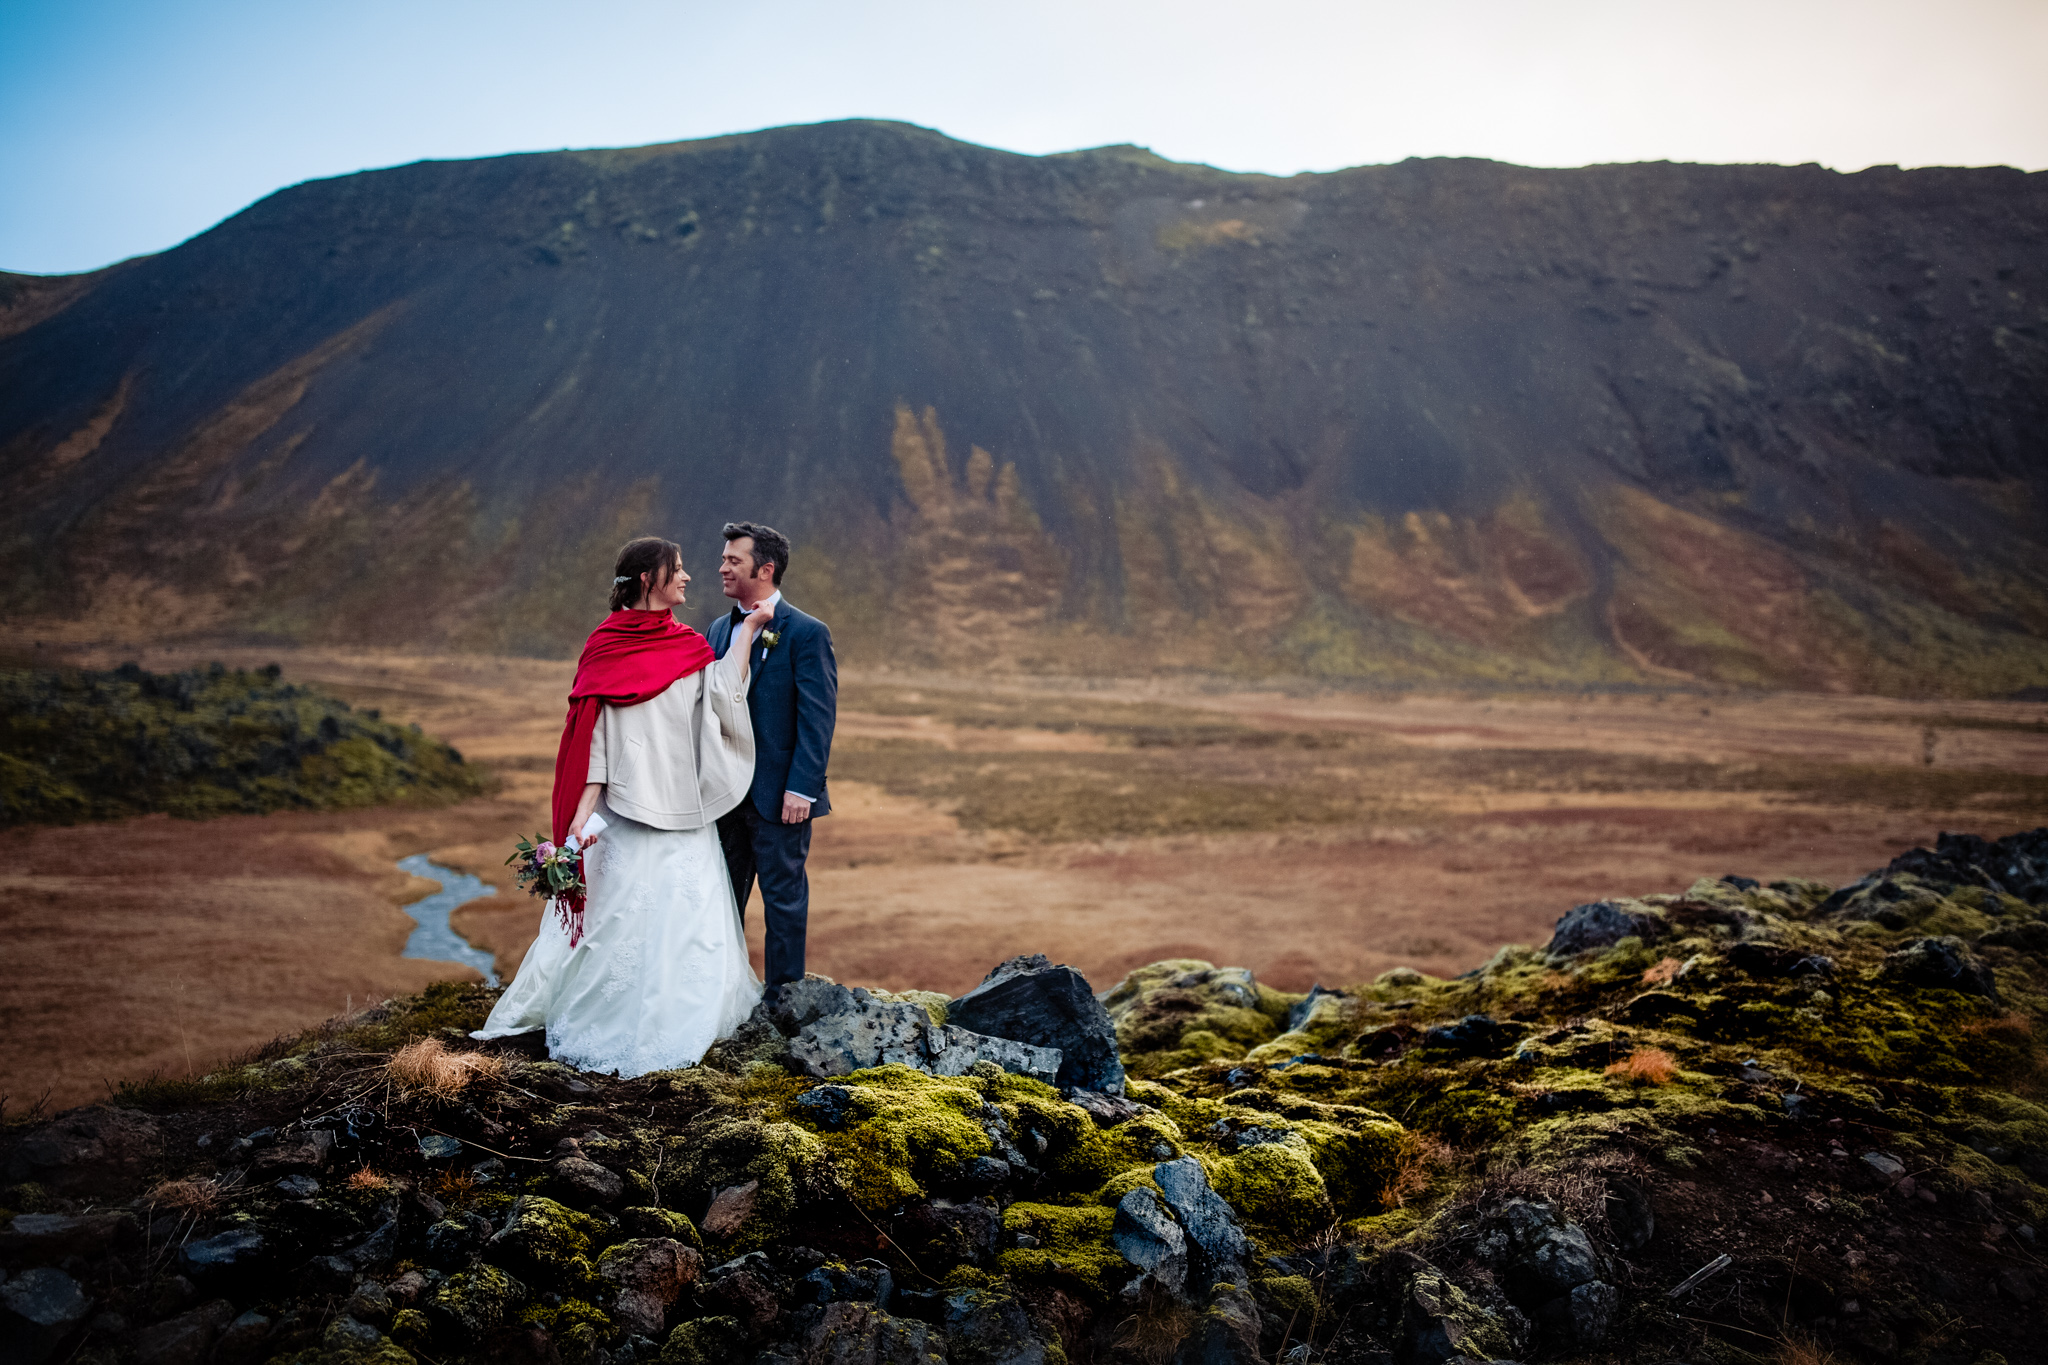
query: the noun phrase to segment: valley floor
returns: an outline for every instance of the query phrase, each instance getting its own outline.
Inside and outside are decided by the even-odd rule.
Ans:
[[[812,856],[811,966],[841,982],[962,993],[1003,957],[1037,951],[1075,965],[1103,990],[1133,966],[1175,956],[1246,966],[1278,988],[1363,980],[1398,964],[1447,975],[1479,963],[1505,942],[1540,943],[1574,902],[1685,886],[1703,874],[1847,881],[1949,827],[1993,835],[2048,822],[2048,706],[1809,696],[1594,695],[1484,696],[1206,691],[1191,685],[982,680],[848,672],[833,765],[835,814],[819,823]],[[8,1113],[86,1103],[119,1078],[197,1074],[282,1032],[469,969],[399,957],[411,922],[398,907],[433,889],[392,866],[417,851],[495,883],[501,894],[457,911],[455,926],[512,974],[537,928],[539,905],[515,894],[501,862],[515,835],[542,827],[570,664],[473,656],[424,657],[313,650],[150,650],[77,662],[282,664],[286,673],[448,740],[501,778],[496,794],[457,806],[232,817],[199,825],[162,818],[27,832],[0,902],[0,932],[10,944],[0,1017],[18,1043],[0,1062]],[[759,963],[759,906],[748,925]]]

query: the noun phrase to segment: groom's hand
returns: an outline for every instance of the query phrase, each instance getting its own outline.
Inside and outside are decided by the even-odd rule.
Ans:
[[[795,824],[802,823],[810,818],[811,801],[789,792],[784,792],[782,809],[782,822],[786,824]]]

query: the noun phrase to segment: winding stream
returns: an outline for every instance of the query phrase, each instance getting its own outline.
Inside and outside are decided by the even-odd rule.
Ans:
[[[413,876],[441,883],[441,891],[402,908],[417,922],[402,951],[402,957],[457,962],[473,967],[483,974],[487,985],[499,986],[493,955],[469,943],[450,927],[451,911],[470,901],[495,894],[495,888],[476,877],[436,864],[420,853],[397,861],[397,868]]]

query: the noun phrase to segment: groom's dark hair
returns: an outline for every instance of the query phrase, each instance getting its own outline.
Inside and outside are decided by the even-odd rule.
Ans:
[[[790,541],[779,532],[768,526],[743,521],[726,523],[722,532],[724,540],[728,542],[744,537],[752,538],[753,571],[757,573],[764,563],[772,562],[774,566],[773,583],[779,587],[790,558]]]

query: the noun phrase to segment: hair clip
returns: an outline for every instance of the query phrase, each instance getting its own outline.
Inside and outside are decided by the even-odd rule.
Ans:
[[[612,581],[614,585],[625,583],[631,581],[629,577],[625,576],[616,576]]]

